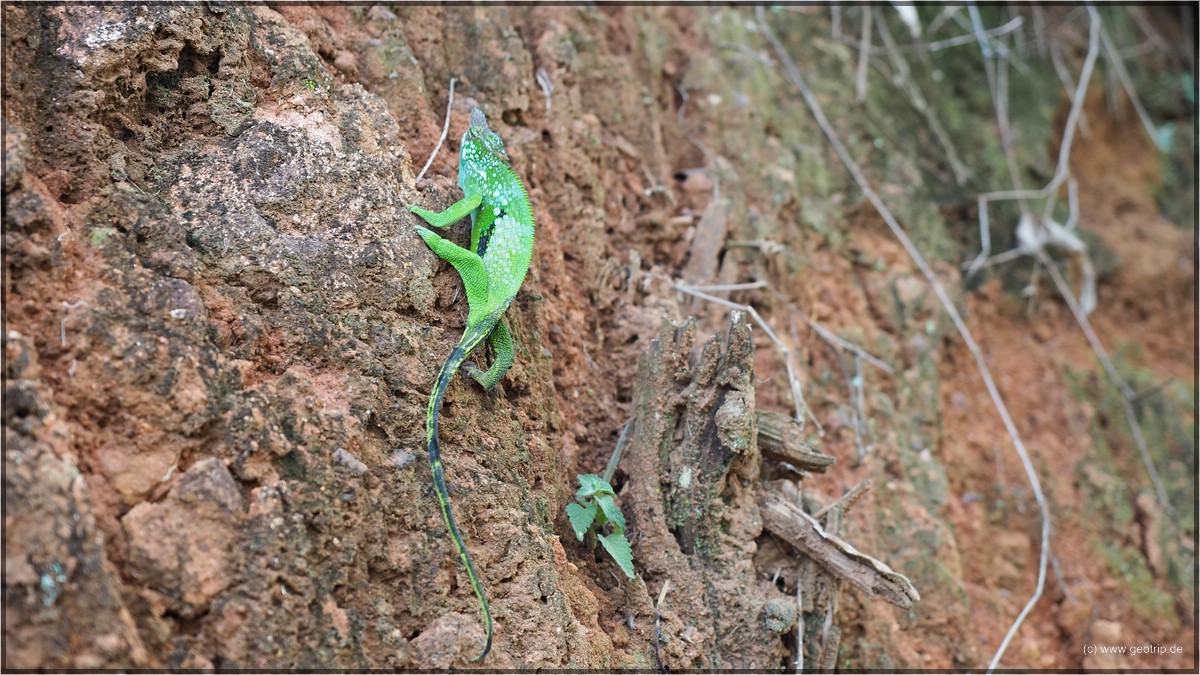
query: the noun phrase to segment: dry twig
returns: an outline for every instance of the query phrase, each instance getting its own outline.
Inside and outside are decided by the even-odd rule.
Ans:
[[[73,303],[62,302],[62,305],[66,311],[60,323],[60,340],[63,347],[67,347],[67,341],[65,325],[69,317],[70,311],[86,305],[86,301],[81,300]]]
[[[654,606],[655,625],[654,632],[654,647],[657,664],[660,672],[664,670],[662,659],[660,643],[661,633],[661,623],[660,608],[670,588],[670,579],[664,580],[664,582]]]
[[[859,358],[891,375],[895,373],[894,368],[857,346],[835,335],[819,323],[797,310],[802,320],[821,337],[828,342],[844,350],[851,352]]]
[[[859,482],[839,498],[833,502],[826,505],[813,514],[813,517],[819,519],[828,512],[835,508],[847,511],[873,486],[873,482],[869,477]]]
[[[448,135],[453,101],[456,78],[451,78],[449,85],[449,93],[447,105],[445,121],[442,133],[434,149],[421,171],[416,178],[414,182],[419,184]]]
[[[956,183],[960,186],[965,184],[970,172],[959,158],[948,133],[916,83],[907,62],[898,49],[885,23],[880,20],[878,32],[895,71],[893,81],[908,97],[911,105],[924,119],[937,142],[941,146],[955,178]]]
[[[1157,128],[1142,104],[1133,85],[1132,80],[1106,29],[1101,21],[1098,13],[1094,8],[1089,6],[1089,13],[1100,26],[1100,38],[1105,50],[1106,57],[1115,71],[1120,82],[1131,102],[1151,140],[1157,143],[1158,135]]]
[[[950,48],[966,45],[976,41],[978,36],[974,33],[969,33],[945,39],[931,42],[921,42],[913,44],[896,45],[897,51],[905,53],[931,53]],[[886,49],[867,45],[847,36],[836,34],[835,39],[855,49],[877,56],[886,54]],[[1023,25],[1023,18],[1018,17],[1001,26],[983,31],[984,37],[995,37],[1011,33]],[[932,34],[933,23],[925,33]],[[950,7],[956,10],[962,8],[956,7]]]
[[[862,6],[863,16],[861,47],[856,76],[856,95],[859,102],[865,101],[867,90],[867,78],[871,41],[872,15],[872,6],[868,4]]]
[[[766,490],[759,499],[764,528],[803,552],[837,580],[845,582],[865,593],[879,596],[898,607],[907,608],[920,599],[919,593],[907,578],[880,561],[859,551],[835,534],[821,527],[816,519],[777,493]]]
[[[780,460],[799,469],[807,471],[823,473],[835,461],[834,457],[824,454],[803,440],[803,426],[787,415],[767,410],[757,410],[756,415],[758,433],[757,438],[760,450],[763,454]]]
[[[636,417],[629,420],[622,428],[617,441],[614,452],[606,466],[603,476],[605,482],[611,484],[621,457],[624,447],[628,439],[628,435],[636,421]]]
[[[801,673],[804,671],[804,645],[803,636],[804,628],[803,609],[802,592],[803,584],[797,579],[796,588],[797,622],[796,630],[797,646],[797,654],[795,664],[795,673]]]
[[[553,91],[553,84],[548,74],[544,68],[539,68],[536,73],[535,78],[542,91],[545,101],[545,111],[548,119],[552,110],[551,101],[551,95]]]
[[[1138,396],[1119,373],[1112,362],[1086,316],[1054,262],[1044,252],[1039,252],[1038,259],[1042,266],[1046,268],[1059,293],[1063,297],[1089,342],[1114,386],[1118,389],[1119,399],[1133,438],[1143,464],[1150,478],[1160,503],[1167,514],[1174,516],[1174,510],[1169,500],[1164,485],[1151,457],[1132,403]]]

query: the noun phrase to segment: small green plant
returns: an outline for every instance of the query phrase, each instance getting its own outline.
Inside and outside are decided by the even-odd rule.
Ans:
[[[591,474],[577,475],[580,488],[576,494],[577,503],[568,504],[566,510],[575,533],[579,541],[583,541],[586,535],[595,536],[629,579],[634,576],[631,546],[625,537],[625,519],[614,499],[615,493],[610,484],[601,477]],[[598,530],[606,525],[612,525],[612,531],[606,535],[599,535]]]

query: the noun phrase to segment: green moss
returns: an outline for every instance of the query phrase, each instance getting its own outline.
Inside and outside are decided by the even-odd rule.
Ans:
[[[1159,137],[1156,141],[1159,151],[1161,178],[1156,190],[1156,196],[1159,207],[1165,216],[1181,227],[1195,231],[1197,227],[1196,200],[1196,152],[1195,119],[1194,112],[1192,118],[1183,123],[1169,122],[1159,126]],[[1194,91],[1194,83],[1188,84]]]
[[[1113,542],[1104,542],[1099,545],[1099,552],[1113,572],[1114,576],[1122,580],[1127,590],[1131,607],[1136,615],[1147,622],[1159,623],[1166,621],[1170,623],[1168,630],[1178,630],[1179,623],[1174,610],[1175,604],[1174,596],[1160,589],[1141,552],[1128,546],[1120,546]]]
[[[859,636],[848,642],[844,635],[840,651],[841,665],[842,670],[859,669],[885,671],[895,671],[899,665],[888,655],[886,647]]]
[[[534,496],[533,507],[536,521],[541,523],[543,531],[550,536],[554,536],[554,518],[552,514],[553,510],[549,500],[544,494],[539,493]]]
[[[1190,538],[1195,530],[1195,390],[1186,383],[1174,382],[1140,399],[1134,408],[1152,460],[1160,475],[1175,516],[1154,518],[1160,527],[1146,533],[1160,552],[1165,568],[1157,578],[1143,552],[1127,542],[1130,530],[1150,521],[1139,516],[1135,501],[1142,494],[1156,494],[1136,447],[1117,391],[1096,367],[1096,372],[1068,372],[1066,380],[1074,396],[1095,407],[1091,431],[1095,453],[1077,468],[1085,498],[1079,523],[1090,532],[1092,545],[1123,585],[1135,613],[1144,620],[1160,624],[1166,621],[1176,628],[1176,597],[1189,604],[1195,587],[1195,552],[1184,548],[1179,542]],[[1149,392],[1157,381],[1151,372],[1129,366],[1137,350],[1120,349],[1113,362],[1135,391]]]
[[[104,245],[117,230],[111,227],[98,227],[92,229],[89,234],[89,242],[94,246],[98,247]]]

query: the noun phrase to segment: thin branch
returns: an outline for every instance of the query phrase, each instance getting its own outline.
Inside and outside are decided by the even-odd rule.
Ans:
[[[979,12],[976,4],[973,2],[968,4],[968,10],[970,18],[970,23],[973,30],[975,39],[981,50],[986,63],[990,61],[993,55],[991,46],[988,40],[982,25],[982,18]],[[989,75],[989,83],[994,89],[994,84],[991,75]]]
[[[941,145],[957,184],[961,186],[966,183],[969,171],[959,158],[949,135],[912,76],[907,60],[899,52],[885,22],[880,21],[878,31],[895,71],[894,83],[905,92],[913,107],[924,119],[937,142]]]
[[[665,598],[670,587],[670,579],[664,580],[664,582],[654,606],[654,616],[655,620],[654,635],[654,647],[657,664],[660,672],[664,671],[662,660],[660,641],[661,637],[661,621],[660,608]]]
[[[858,423],[861,430],[861,436],[865,437],[867,433],[866,425],[864,391],[863,380],[861,365],[862,359],[855,355],[854,360],[854,376],[852,380],[852,384],[855,395],[855,401]],[[867,454],[867,449],[864,445],[859,448],[860,452],[860,460]]]
[[[930,284],[972,355],[989,394],[1018,454],[1034,494],[1042,521],[1040,551],[1036,588],[1007,635],[989,666],[993,671],[1016,630],[1043,594],[1047,573],[1051,529],[1050,510],[1035,469],[1014,422],[991,374],[983,353],[954,304],[924,257],[872,187],[841,141],[832,125],[825,116],[819,103],[768,24],[761,7],[755,7],[759,29],[772,47],[785,68],[790,81],[800,92],[811,112],[842,161],[861,189]]]
[[[86,301],[81,300],[73,303],[62,302],[62,305],[66,311],[60,323],[60,340],[63,347],[67,347],[67,341],[65,325],[69,317],[70,311],[86,305]]]
[[[1142,462],[1153,485],[1159,500],[1166,512],[1173,513],[1162,479],[1154,464],[1132,404],[1137,395],[1117,370],[1087,318],[1094,304],[1094,282],[1087,284],[1086,279],[1094,275],[1089,260],[1084,256],[1085,287],[1084,296],[1081,301],[1077,301],[1061,273],[1042,247],[1031,249],[1019,247],[987,259],[982,265],[990,265],[1024,255],[1034,255],[1041,265],[1034,268],[1035,280],[1040,268],[1045,267],[1067,304],[1110,380],[1118,390],[1125,415]],[[980,197],[981,228],[986,226],[987,214],[985,201],[991,199],[1023,198],[1046,199],[1042,217],[1043,227],[1048,227],[1059,187],[1070,175],[1070,155],[1074,134],[1080,123],[1087,88],[1103,39],[1103,27],[1098,12],[1089,7],[1090,19],[1089,48],[1072,101],[1072,105],[1064,131],[1054,178],[1043,190],[1033,193],[1023,190],[992,193]],[[1068,181],[1068,195],[1071,215],[1065,227],[1069,231],[1076,226],[1079,212],[1077,186],[1073,180]],[[1006,154],[1012,153],[1011,146],[1007,141],[1004,145]],[[1007,133],[1002,123],[1000,132]]]
[[[421,171],[416,178],[414,182],[419,183],[429,168],[447,137],[450,123],[456,78],[452,77],[449,83],[449,92],[444,125],[441,135],[434,149]]]
[[[789,310],[796,312],[806,324],[828,342],[842,349],[853,353],[872,365],[890,374],[894,374],[894,368],[861,348],[835,335],[818,322],[811,319],[803,312],[792,306],[790,302],[767,281],[761,281],[718,285],[688,285],[691,289],[709,292],[752,290],[764,288],[768,289],[776,299],[788,306]]]
[[[1169,44],[1162,36],[1149,22],[1142,12],[1140,7],[1133,6],[1129,8],[1129,14],[1139,28],[1147,37],[1151,43],[1169,57],[1174,56]]]
[[[961,28],[970,32],[974,39],[979,45],[986,60],[994,55],[1001,59],[1012,59],[1012,53],[1003,43],[993,43],[986,38],[992,37],[992,30],[983,29],[982,18],[974,1],[967,5],[969,18],[964,19],[960,14],[956,14],[952,17]]]
[[[969,13],[974,34],[980,48],[982,56],[989,89],[993,96],[993,100],[999,113],[995,67],[991,55],[991,50],[982,26],[982,20],[976,7],[972,2],[969,6]],[[980,252],[967,268],[967,277],[970,278],[990,256],[991,247],[990,234],[990,227],[985,203],[981,197],[979,202],[980,222]],[[1006,117],[998,117],[998,122],[1000,126],[1002,145],[1005,137],[1005,125]],[[1023,214],[1027,209],[1022,201],[1021,206]],[[1010,166],[1010,170],[1015,174],[1015,169]]]
[[[1050,559],[1052,569],[1056,577],[1056,579],[1066,598],[1072,605],[1077,605],[1078,601],[1077,597],[1071,591],[1067,583],[1059,562],[1057,556],[1051,555]]]
[[[811,319],[805,314],[797,310],[802,320],[822,338],[842,349],[853,353],[866,362],[890,374],[895,374],[894,368],[856,345],[845,340],[834,334],[819,323]]]
[[[855,373],[851,374],[845,364],[841,354],[834,350],[834,356],[846,382],[851,403],[853,429],[857,461],[861,462],[868,452],[864,442],[865,432],[865,412],[862,405],[861,387],[861,373],[859,369],[860,360],[856,356],[852,356],[855,366]]]
[[[862,6],[863,18],[861,47],[856,76],[856,95],[859,102],[865,101],[867,90],[867,76],[871,42],[872,14],[872,8],[870,4]]]
[[[1009,92],[1008,61],[1003,59],[999,65],[997,88],[993,93],[1002,145],[1013,188],[1017,190],[1023,190],[1024,186],[1016,160],[1013,144],[1011,126],[1008,113]],[[1022,215],[1029,215],[1031,212],[1026,201],[1018,200],[1019,205]]]
[[[1132,79],[1126,69],[1123,60],[1119,55],[1107,31],[1101,22],[1100,27],[1100,37],[1105,49],[1107,59],[1114,69],[1133,106],[1152,141],[1157,142],[1158,136],[1157,128],[1150,118],[1148,113],[1143,106],[1132,83]],[[1093,20],[1097,22],[1101,21],[1098,13],[1093,7],[1089,6],[1089,14],[1093,15]]]
[[[1118,390],[1120,400],[1139,454],[1155,489],[1159,500],[1166,512],[1173,516],[1174,512],[1163,483],[1150,455],[1131,401],[1136,398],[1136,393],[1119,373],[1109,357],[1098,337],[1055,263],[1044,252],[1038,251],[1038,261],[1045,267],[1085,335],[1111,381]]]
[[[1137,393],[1131,400],[1131,403],[1136,403],[1142,400],[1158,393],[1175,381],[1168,377],[1147,389]]]
[[[1063,134],[1058,161],[1054,177],[1048,185],[1039,191],[1019,189],[980,194],[978,204],[980,222],[981,250],[974,260],[966,266],[968,277],[984,267],[990,253],[990,226],[987,202],[1001,200],[1047,200],[1043,212],[1043,220],[1047,220],[1052,212],[1056,194],[1061,185],[1070,175],[1069,158],[1074,136],[1082,111],[1086,93],[1099,51],[1099,41],[1097,37],[1098,23],[1094,20],[1091,26],[1091,40],[1087,56],[1083,65]],[[1011,145],[1005,141],[1007,126],[1004,122],[1000,125],[1002,136],[1002,145],[1011,165],[1014,163]],[[1027,208],[1022,208],[1023,216],[1028,214]],[[998,116],[1002,107],[998,105]],[[1016,172],[1014,165],[1010,171]],[[1015,178],[1014,183],[1020,185]]]
[[[540,68],[536,71],[535,78],[538,84],[541,89],[545,99],[545,111],[548,119],[550,116],[552,107],[551,96],[553,89],[553,84],[548,74],[544,68]]]
[[[846,511],[868,490],[873,486],[873,482],[870,478],[866,478],[855,485],[838,499],[824,506],[814,513],[813,517],[819,519],[828,512],[834,508],[841,508]]]
[[[1087,88],[1098,53],[1098,34],[1101,28],[1098,13],[1090,5],[1088,9],[1091,19],[1088,53],[1081,71],[1079,81],[1065,128],[1055,177],[1047,187],[1048,195],[1042,219],[1048,221],[1059,185],[1070,175],[1069,158],[1075,129],[1082,110]],[[1039,506],[1042,510],[1043,534],[1037,586],[1036,590],[1009,629],[988,666],[989,672],[996,668],[1009,643],[1042,594],[1045,582],[1047,557],[1049,553],[1049,513],[1038,485],[1033,482],[1038,497]],[[986,208],[981,199],[981,228],[986,219]],[[1028,463],[1023,447],[1017,446],[1023,463]],[[1037,479],[1031,470],[1032,466],[1027,464],[1026,471],[1033,481]],[[978,10],[972,5],[972,14],[978,24]],[[1011,153],[1011,147],[1006,142],[1005,153]],[[1045,258],[1044,251],[1038,250],[1038,256]]]
[[[1033,19],[1035,42],[1039,56],[1045,57],[1047,49],[1047,45],[1044,15],[1040,6],[1035,4],[1030,7]]]
[[[978,35],[971,33],[928,43],[923,42],[913,44],[897,45],[896,49],[901,52],[908,53],[930,53],[969,44],[978,40]],[[850,37],[841,35],[834,35],[835,39],[851,47],[868,53],[873,56],[879,56],[887,53],[885,49],[868,45],[864,49],[864,44]],[[985,30],[982,34],[986,37],[995,37],[1011,33],[1023,25],[1024,18],[1018,17],[999,27]],[[927,30],[926,34],[932,34],[933,30]]]
[[[926,29],[926,35],[933,35],[940,28],[951,18],[956,14],[962,10],[962,6],[950,4],[945,6],[941,11],[929,24]],[[968,41],[972,38],[968,35]]]
[[[1080,79],[1064,131],[1063,141],[1061,145],[1054,183],[1061,182],[1060,176],[1064,178],[1070,174],[1069,158],[1075,130],[1083,108],[1087,87],[1090,81],[1091,73],[1098,55],[1098,47],[1097,34],[1103,37],[1103,29],[1098,12],[1089,6],[1089,14],[1092,20],[1090,31],[1089,50],[1080,74]],[[1049,195],[1042,219],[1048,219],[1052,211],[1057,189]]]
[[[804,671],[804,649],[803,636],[804,622],[803,613],[802,590],[803,584],[801,579],[797,578],[796,583],[797,626],[796,628],[797,646],[797,655],[795,663],[795,673],[801,673]]]
[[[769,286],[769,282],[761,281],[740,283],[715,285],[688,285],[692,289],[711,292],[720,292],[744,290],[751,290],[765,288]]]

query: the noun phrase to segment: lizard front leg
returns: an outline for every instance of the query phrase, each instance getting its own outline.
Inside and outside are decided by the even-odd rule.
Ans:
[[[468,215],[478,207],[482,200],[482,193],[476,193],[466,196],[440,213],[435,213],[419,206],[409,206],[410,211],[419,216],[432,226],[438,228],[444,228],[460,220]]]
[[[501,319],[496,324],[489,337],[489,342],[495,350],[495,360],[490,368],[485,372],[472,363],[468,362],[465,367],[466,373],[476,381],[487,391],[493,390],[498,384],[515,359],[515,352],[511,335],[505,321]]]

